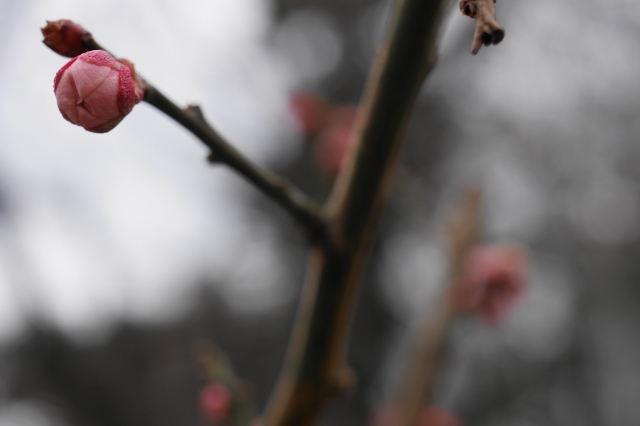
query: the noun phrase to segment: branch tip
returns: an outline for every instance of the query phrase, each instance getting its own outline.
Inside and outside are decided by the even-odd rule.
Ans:
[[[471,54],[477,54],[482,46],[496,45],[504,39],[505,32],[503,27],[499,25],[496,19],[495,14],[494,4],[497,0],[461,0],[459,4],[460,9],[463,14],[476,20],[476,29],[472,43]]]

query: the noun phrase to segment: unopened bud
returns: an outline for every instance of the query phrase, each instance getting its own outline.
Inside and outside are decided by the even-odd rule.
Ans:
[[[351,138],[350,138],[357,111],[356,107],[352,106],[341,106],[333,109],[328,115],[326,126],[316,139],[314,145],[314,157],[316,163],[319,167],[327,176],[331,178],[335,177],[342,167],[345,161],[350,146]]]
[[[142,92],[136,85],[129,67],[123,64],[104,51],[94,50],[83,54],[71,60],[57,72],[54,81],[54,91],[59,109],[65,119],[91,132],[102,133],[110,131],[130,112],[135,104],[141,100]]]
[[[219,383],[210,383],[203,387],[199,395],[199,406],[202,417],[208,422],[215,425],[223,424],[229,421],[231,417],[232,407],[232,397],[227,387]]]
[[[527,258],[526,252],[518,246],[508,245],[486,245],[473,248],[467,255],[463,267],[462,274],[452,288],[453,303],[455,308],[461,312],[475,312],[488,323],[495,325],[501,323],[508,312],[522,295],[527,284],[527,280],[525,271]]]
[[[92,39],[91,34],[81,26],[67,19],[55,21],[47,21],[47,25],[41,29],[44,38],[43,43],[60,55],[72,58],[91,50],[88,46],[88,41]]]

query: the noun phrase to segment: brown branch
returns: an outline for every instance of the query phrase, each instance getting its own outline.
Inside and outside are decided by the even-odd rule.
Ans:
[[[451,291],[452,287],[461,273],[464,260],[470,249],[476,244],[479,235],[481,192],[477,189],[467,190],[461,207],[457,215],[451,217],[447,224],[447,240],[449,252],[449,263],[448,282],[442,294],[441,299],[434,311],[425,317],[424,321],[416,332],[409,354],[410,358],[402,380],[400,390],[393,406],[396,417],[393,426],[416,426],[421,410],[428,405],[435,376],[439,364],[438,360],[440,351],[447,332],[453,320],[457,314],[451,302]]]
[[[190,131],[212,150],[208,161],[222,163],[231,167],[271,198],[292,215],[307,231],[313,242],[319,245],[332,245],[324,214],[319,206],[285,179],[274,175],[254,164],[235,149],[226,141],[207,123],[202,114],[199,107],[191,106],[184,110],[177,106],[152,85],[146,82],[144,101],[154,106]]]
[[[482,45],[488,46],[492,44],[498,44],[503,40],[505,33],[504,28],[500,26],[496,20],[495,13],[494,4],[497,0],[461,0],[459,6],[462,13],[476,20],[476,29],[472,45],[471,51],[474,55],[478,53]]]
[[[138,75],[140,86],[144,88],[144,100],[175,120],[202,141],[212,151],[208,161],[226,164],[248,180],[292,215],[297,222],[305,229],[314,243],[318,245],[331,245],[327,223],[323,212],[319,205],[283,178],[274,175],[256,165],[234,148],[207,123],[199,107],[191,106],[183,110],[165,96],[162,92]],[[105,50],[88,32],[78,25],[68,20],[51,22],[42,30],[45,37],[45,44],[53,50],[64,56],[82,53],[93,50]],[[61,28],[70,30],[60,34]],[[130,62],[121,60],[133,67]]]
[[[337,247],[330,250],[313,249],[310,257],[307,277],[293,334],[283,370],[262,420],[264,426],[307,426],[315,423],[324,404],[328,399],[350,387],[354,381],[353,375],[344,363],[352,316],[363,269],[379,215],[385,204],[392,181],[396,163],[417,94],[425,77],[435,62],[435,39],[445,0],[397,0],[385,42],[379,52],[365,92],[353,135],[354,141],[348,163],[339,176],[327,209]]]

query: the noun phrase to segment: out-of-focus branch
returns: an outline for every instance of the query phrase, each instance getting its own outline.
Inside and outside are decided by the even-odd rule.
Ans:
[[[297,222],[305,228],[313,242],[320,245],[330,245],[328,227],[321,207],[315,202],[283,178],[274,175],[256,165],[234,148],[208,124],[199,108],[192,106],[184,110],[171,101],[158,89],[138,75],[144,89],[144,100],[166,114],[187,129],[199,139],[211,150],[210,161],[226,164],[248,180],[292,215]],[[45,44],[63,56],[76,55],[93,50],[105,50],[88,32],[78,25],[68,20],[50,22],[43,30],[45,37]],[[47,29],[57,28],[59,35],[62,29],[71,27],[69,33],[79,35],[70,41],[67,33],[62,32],[66,42],[47,42]],[[62,50],[58,49],[61,45],[66,47]]]
[[[503,40],[505,33],[504,28],[497,23],[496,19],[494,6],[495,0],[461,0],[459,6],[462,13],[476,20],[476,29],[471,50],[472,54],[477,54],[482,45],[488,46],[492,44],[498,44]]]
[[[262,420],[264,426],[307,426],[315,423],[324,404],[328,399],[350,387],[355,381],[345,362],[349,332],[360,280],[379,215],[385,204],[393,176],[397,159],[416,98],[424,78],[435,63],[435,39],[445,0],[397,0],[385,41],[379,52],[359,110],[347,163],[341,172],[327,207],[333,237],[337,244],[332,250],[313,249],[310,257],[307,279],[304,289],[297,318],[284,367]]]
[[[415,334],[409,355],[409,359],[397,398],[393,405],[395,417],[393,426],[416,426],[421,410],[428,405],[435,376],[438,366],[439,353],[447,332],[456,314],[451,298],[451,289],[454,284],[461,274],[465,258],[470,249],[476,244],[479,235],[481,193],[479,189],[471,189],[466,192],[465,197],[459,211],[448,218],[447,225],[447,239],[449,259],[449,269],[447,283],[440,300],[434,311],[427,315]]]

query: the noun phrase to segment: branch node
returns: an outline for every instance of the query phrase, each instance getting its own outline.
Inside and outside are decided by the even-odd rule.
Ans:
[[[206,120],[203,113],[201,108],[197,105],[193,104],[188,106],[183,111],[191,118],[202,123],[206,123]]]

